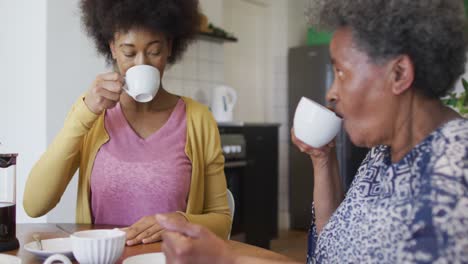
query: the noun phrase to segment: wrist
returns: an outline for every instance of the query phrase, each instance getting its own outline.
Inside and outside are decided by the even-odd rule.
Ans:
[[[98,115],[99,115],[103,112],[97,110],[92,107],[91,108],[91,103],[89,99],[88,100],[88,96],[84,96],[86,97],[83,97],[83,101],[86,106],[90,112],[91,111],[93,114]]]
[[[315,170],[319,170],[328,169],[331,165],[331,159],[328,157],[324,157],[322,158],[311,158],[314,171]]]
[[[241,261],[240,256],[236,255],[235,253],[228,249],[226,249],[225,253],[221,259],[223,264],[236,264],[241,263]]]
[[[180,211],[177,211],[174,213],[178,215],[182,217],[180,219],[181,219],[183,218],[185,221],[190,222],[188,218],[185,213]]]
[[[311,158],[314,169],[314,170],[318,169],[320,170],[325,169],[329,169],[335,165],[335,161],[337,161],[336,152],[334,148],[332,148],[324,155],[312,157],[311,155]]]

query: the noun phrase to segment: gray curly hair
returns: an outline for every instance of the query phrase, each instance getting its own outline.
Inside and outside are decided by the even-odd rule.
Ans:
[[[367,54],[375,64],[381,63],[402,54],[408,55],[412,60],[415,67],[415,79],[412,86],[431,98],[438,98],[446,95],[453,87],[456,81],[465,71],[467,37],[466,36],[466,23],[463,0],[310,0],[310,4],[307,13],[309,23],[316,28],[331,30],[342,27],[348,27],[352,29],[354,39],[359,49]]]

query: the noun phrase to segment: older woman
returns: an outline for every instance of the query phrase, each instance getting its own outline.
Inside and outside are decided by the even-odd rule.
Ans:
[[[227,201],[223,159],[217,126],[208,108],[188,98],[169,93],[162,84],[153,100],[146,103],[137,102],[123,91],[123,77],[129,68],[136,65],[150,65],[158,69],[162,76],[166,67],[178,61],[197,32],[199,25],[198,0],[81,0],[81,8],[84,25],[100,52],[116,71],[98,75],[85,95],[77,100],[66,120],[63,128],[32,170],[26,185],[24,204],[26,212],[33,217],[41,216],[55,207],[75,172],[79,167],[79,180],[76,217],[78,223],[110,224],[129,227],[127,231],[127,244],[149,243],[160,240],[163,229],[154,216],[163,213],[169,218],[201,224],[223,238],[227,237],[232,222]]]
[[[460,263],[468,262],[468,121],[441,103],[439,98],[447,94],[465,69],[466,29],[463,0],[430,1],[416,0],[315,0],[314,10],[320,10],[319,23],[335,29],[330,48],[335,74],[335,79],[326,97],[336,105],[336,112],[343,117],[345,128],[354,144],[372,148],[359,169],[345,199],[340,185],[335,152],[332,143],[318,150],[302,143],[292,134],[292,140],[301,150],[310,156],[314,169],[314,219],[309,236],[308,263]],[[165,243],[165,251],[169,259],[183,260],[189,255],[222,257],[224,262],[259,263],[263,261],[235,255],[204,229],[163,220],[163,226],[186,235],[167,233]],[[205,242],[214,244],[209,248],[218,247],[217,255],[186,237],[208,237]]]

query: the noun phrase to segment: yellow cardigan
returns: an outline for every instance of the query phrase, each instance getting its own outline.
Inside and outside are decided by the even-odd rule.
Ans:
[[[80,167],[77,199],[76,218],[76,223],[91,223],[90,192],[90,177],[96,155],[101,146],[110,139],[104,127],[104,114],[97,115],[91,112],[85,104],[82,97],[74,105],[67,117],[64,126],[52,143],[33,168],[27,181],[24,194],[24,209],[30,217],[38,217],[44,215],[56,206],[77,169]],[[191,222],[205,226],[222,238],[227,238],[231,225],[231,217],[227,199],[226,179],[224,173],[224,158],[221,150],[219,133],[216,123],[207,107],[189,98],[182,97],[186,105],[187,137],[186,141],[185,152],[192,163],[192,169],[191,182],[186,211],[182,214]]]

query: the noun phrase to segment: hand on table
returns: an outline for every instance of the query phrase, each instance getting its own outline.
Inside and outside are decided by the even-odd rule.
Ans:
[[[203,263],[234,263],[235,256],[228,248],[227,244],[207,229],[199,225],[192,224],[186,221],[180,221],[177,219],[171,219],[160,214],[157,218],[160,224],[166,231],[162,234],[163,238],[162,250],[165,254],[167,263],[181,264],[188,263],[192,264]]]
[[[137,245],[141,243],[146,244],[161,241],[163,232],[165,231],[158,221],[158,214],[156,215],[146,216],[142,218],[131,226],[122,229],[127,235],[127,240],[126,244],[129,246]],[[187,222],[186,218],[182,214],[175,212],[172,213],[160,214],[159,215],[171,220],[183,222]]]

